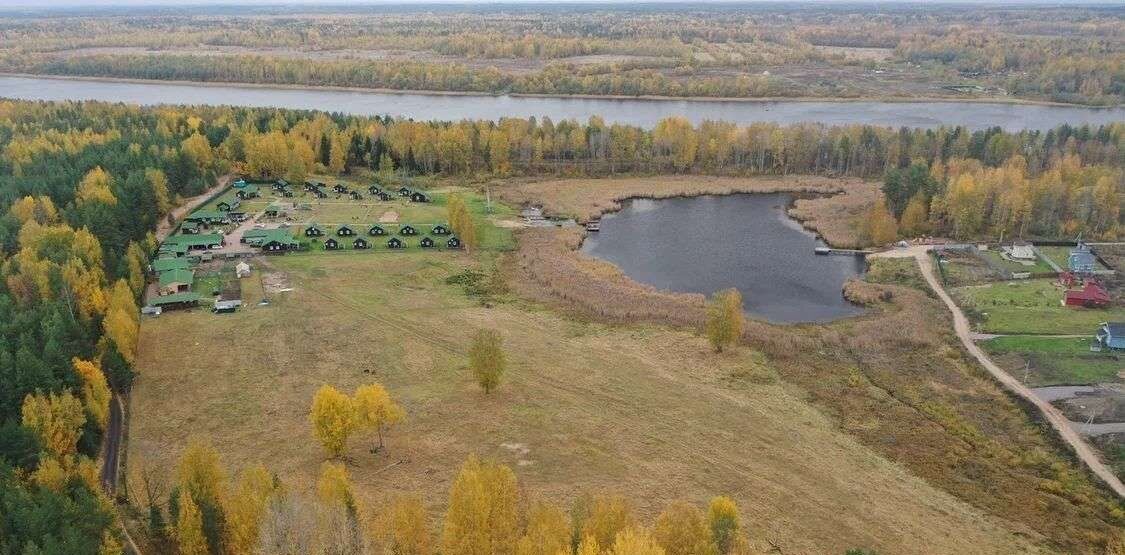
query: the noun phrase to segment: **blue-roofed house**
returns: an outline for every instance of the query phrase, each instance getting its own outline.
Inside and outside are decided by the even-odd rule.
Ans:
[[[1096,333],[1097,342],[1104,348],[1115,350],[1125,350],[1125,323],[1121,322],[1107,322],[1101,324]]]
[[[1068,259],[1068,267],[1069,271],[1079,273],[1089,273],[1097,270],[1097,262],[1095,257],[1088,245],[1080,241],[1074,249],[1070,253]]]

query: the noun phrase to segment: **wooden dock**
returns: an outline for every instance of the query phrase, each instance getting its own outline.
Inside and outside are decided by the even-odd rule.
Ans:
[[[856,256],[866,256],[873,253],[875,251],[852,249],[843,249],[827,247],[815,247],[813,252],[817,255],[833,255]]]

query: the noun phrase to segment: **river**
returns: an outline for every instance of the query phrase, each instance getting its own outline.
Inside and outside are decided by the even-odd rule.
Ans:
[[[770,193],[663,199],[633,199],[623,203],[623,210],[602,217],[600,232],[589,234],[582,246],[583,252],[615,264],[630,278],[665,290],[708,294],[733,286],[742,293],[747,313],[776,323],[821,322],[862,313],[862,308],[845,300],[841,292],[844,282],[863,273],[866,264],[860,257],[814,255],[813,248],[825,245],[783,212],[793,198],[789,193]]]
[[[706,120],[722,120],[742,124],[765,121],[781,123],[816,122],[833,125],[870,124],[883,126],[934,127],[942,125],[962,125],[975,129],[998,126],[1008,129],[1049,129],[1065,122],[1074,125],[1125,121],[1125,107],[1091,108],[1075,106],[945,101],[907,102],[864,101],[736,101],[531,97],[521,96],[453,95],[302,88],[289,88],[149,82],[132,82],[0,76],[0,97],[31,100],[94,100],[133,103],[142,105],[173,104],[232,105],[322,110],[359,115],[389,115],[423,120],[498,119],[502,117],[549,117],[556,121],[570,118],[584,121],[595,114],[610,122],[650,127],[665,116],[682,115],[696,123]]]

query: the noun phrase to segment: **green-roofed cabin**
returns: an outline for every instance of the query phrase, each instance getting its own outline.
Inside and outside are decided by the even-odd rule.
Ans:
[[[432,248],[436,245],[433,239],[429,237],[423,237],[419,243],[422,248]]]
[[[337,236],[344,237],[351,236],[355,235],[355,231],[350,227],[346,225],[341,225],[336,232]]]
[[[387,241],[386,246],[390,249],[401,249],[405,247],[405,243],[400,239],[396,237],[392,237]]]
[[[184,234],[196,234],[200,233],[200,225],[196,222],[192,222],[186,221],[181,224],[180,232]]]
[[[149,304],[153,306],[157,306],[165,310],[180,308],[188,308],[196,306],[201,298],[200,294],[193,292],[184,292],[170,295],[160,296],[149,299]]]
[[[239,200],[229,199],[223,199],[216,203],[216,207],[218,211],[225,212],[229,212],[237,208],[240,204]]]
[[[371,185],[368,189],[370,194],[375,195],[379,195],[382,191],[379,186],[375,185]]]
[[[368,233],[371,236],[379,236],[386,235],[386,230],[382,227],[378,225],[374,225],[369,228]]]
[[[371,244],[365,239],[360,237],[353,240],[353,248],[358,250],[369,249]]]
[[[431,202],[430,197],[422,192],[416,191],[411,193],[409,197],[411,202],[420,203],[427,203]]]
[[[270,204],[264,211],[264,216],[274,218],[279,216],[281,210],[280,206],[274,204]]]
[[[151,266],[152,272],[159,274],[170,270],[187,269],[191,266],[185,258],[160,258],[152,261]]]
[[[435,235],[449,235],[450,233],[448,226],[441,224],[437,224],[432,226],[431,233]]]
[[[259,187],[253,184],[247,184],[242,188],[235,193],[238,198],[242,200],[259,197],[260,196]]]
[[[325,250],[335,250],[339,248],[339,244],[335,238],[329,238],[324,241],[324,246]]]
[[[241,178],[240,178],[232,183],[232,187],[240,189],[241,188],[245,187],[249,184],[248,183],[245,179]]]
[[[412,191],[407,187],[403,186],[398,189],[398,194],[402,197],[408,197],[411,195]]]
[[[403,225],[400,229],[400,234],[404,236],[412,236],[417,235],[417,230],[411,225]]]
[[[319,237],[324,235],[324,231],[319,227],[314,224],[309,226],[305,228],[304,233],[305,237]]]
[[[180,293],[190,291],[194,278],[194,272],[189,269],[172,269],[160,273],[158,279],[158,287],[160,295],[166,295]]]
[[[462,245],[460,239],[454,236],[452,236],[447,239],[446,244],[447,248],[455,249],[459,249]]]

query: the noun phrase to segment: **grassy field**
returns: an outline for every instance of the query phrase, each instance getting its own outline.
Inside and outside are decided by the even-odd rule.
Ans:
[[[1037,258],[1033,264],[1024,264],[1006,259],[996,250],[981,251],[981,255],[988,259],[992,263],[999,267],[1015,273],[1028,272],[1034,273],[1049,272],[1053,271],[1052,267],[1042,260]]]
[[[1027,384],[1035,387],[1062,384],[1088,384],[1112,381],[1121,381],[1119,374],[1125,371],[1125,360],[1109,352],[1093,352],[1089,350],[1090,338],[1055,338],[1024,336],[1009,336],[996,338],[979,343],[985,350],[994,356],[996,361],[1014,376],[1023,380],[1027,367]]]
[[[768,362],[750,348],[716,356],[696,334],[649,325],[614,327],[572,320],[513,301],[485,308],[445,281],[471,263],[466,256],[416,252],[398,254],[364,253],[351,256],[292,255],[268,259],[270,265],[287,276],[295,291],[272,296],[269,307],[251,306],[233,315],[215,316],[203,311],[167,314],[142,324],[140,374],[134,396],[129,460],[168,466],[192,432],[210,437],[232,468],[262,460],[297,488],[313,484],[323,454],[310,435],[306,419],[312,393],[325,382],[347,390],[374,380],[386,384],[405,406],[409,419],[388,436],[389,452],[375,457],[366,452],[367,437],[357,437],[347,455],[348,467],[365,501],[376,504],[396,493],[420,491],[433,511],[441,510],[456,466],[474,451],[511,464],[531,494],[566,504],[582,490],[625,492],[649,518],[670,499],[701,501],[711,494],[730,494],[742,503],[753,537],[778,542],[789,553],[827,553],[862,544],[895,553],[1036,551],[998,521],[936,489],[852,439],[779,378]],[[486,397],[464,371],[469,330],[488,326],[501,330],[512,363],[499,392]],[[246,298],[256,298],[256,276],[244,280]]]
[[[1116,321],[1125,318],[1125,308],[1093,309],[1063,306],[1061,302],[1064,294],[1062,289],[1054,284],[1052,278],[991,283],[987,285],[960,287],[953,290],[954,295],[963,308],[967,309],[980,324],[980,331],[990,333],[1013,334],[1093,334],[1098,323],[1108,321]]]

